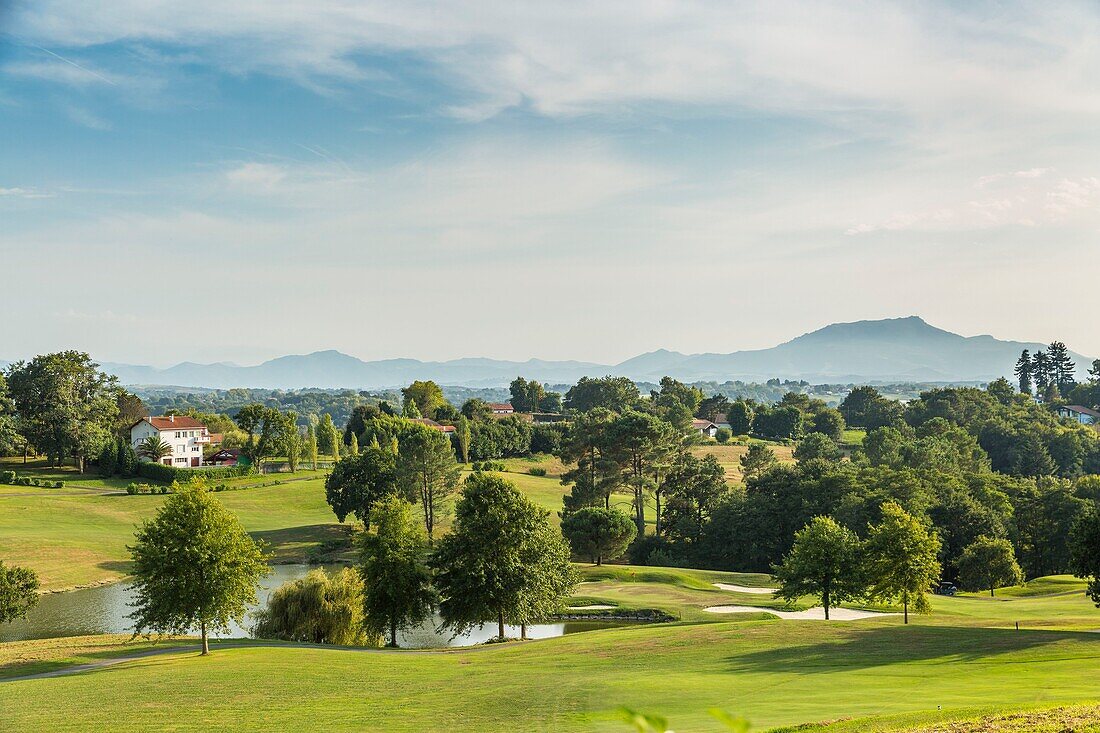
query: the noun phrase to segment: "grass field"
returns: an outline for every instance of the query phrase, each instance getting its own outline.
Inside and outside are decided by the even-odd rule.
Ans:
[[[80,475],[72,468],[52,469],[38,463],[19,473],[42,478],[57,478],[66,482],[61,489],[0,485],[0,557],[7,563],[32,567],[39,575],[43,590],[57,590],[107,582],[121,578],[127,572],[129,555],[126,549],[139,522],[151,516],[165,499],[161,495],[127,495],[120,492],[130,480],[96,478],[95,474]],[[325,500],[323,487],[325,472],[300,471],[295,474],[284,473],[241,477],[218,482],[240,489],[216,494],[220,501],[237,514],[248,531],[269,544],[276,562],[305,562],[320,545],[346,537],[348,525],[340,526]],[[560,482],[561,465],[554,458],[536,460],[516,459],[507,462],[509,472],[502,474],[535,502],[551,511],[552,522],[558,523],[562,495],[568,491]],[[533,476],[526,472],[532,467],[543,467],[557,475]],[[451,519],[447,514],[439,525],[445,532]],[[617,502],[626,502],[625,497],[616,497]]]
[[[0,683],[0,730],[283,730],[306,726],[328,730],[447,731],[626,731],[616,712],[622,706],[667,717],[676,731],[722,730],[706,710],[716,707],[750,719],[756,729],[839,719],[827,731],[898,730],[1030,706],[1087,702],[1097,699],[1096,676],[1100,669],[1100,636],[1073,630],[987,626],[959,609],[970,606],[987,611],[1023,600],[935,599],[937,614],[903,626],[897,617],[842,623],[757,620],[752,615],[727,621],[622,627],[533,642],[436,652],[365,653],[336,649],[270,647],[221,649],[205,660],[191,652],[141,659],[103,670],[66,677]],[[21,649],[14,654],[35,657],[28,669],[40,669],[57,661],[109,656],[124,650],[107,639],[85,653],[70,639],[53,650]],[[1073,597],[1071,626],[1098,613],[1080,596]],[[1045,615],[1041,604],[1016,612],[998,608],[999,617]]]
[[[714,455],[722,466],[727,482],[740,483],[743,478],[740,462],[740,458],[748,452],[748,446],[729,444],[705,443],[692,448],[692,453],[697,456]],[[779,461],[785,463],[794,463],[793,447],[774,443],[767,443]],[[763,442],[754,440],[751,442]]]

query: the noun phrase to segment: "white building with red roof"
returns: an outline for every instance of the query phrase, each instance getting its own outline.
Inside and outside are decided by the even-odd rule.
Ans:
[[[162,458],[160,463],[177,467],[201,467],[203,462],[203,447],[211,442],[211,437],[205,425],[191,417],[179,415],[174,416],[146,417],[136,423],[130,428],[131,445],[137,451],[141,442],[154,435],[171,447],[171,454]],[[150,460],[146,458],[138,457],[142,460]]]

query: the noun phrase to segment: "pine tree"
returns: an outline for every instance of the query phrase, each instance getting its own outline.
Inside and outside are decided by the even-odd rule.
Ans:
[[[1050,375],[1050,363],[1046,353],[1041,350],[1035,353],[1032,358],[1032,380],[1034,385],[1035,393],[1042,396],[1051,382]]]
[[[1018,378],[1020,392],[1028,395],[1032,394],[1032,363],[1029,352],[1026,348],[1022,352],[1020,357],[1015,366],[1015,373]]]
[[[1050,381],[1056,385],[1061,394],[1067,394],[1072,389],[1076,382],[1075,377],[1076,365],[1065,344],[1056,340],[1049,345],[1047,355]]]

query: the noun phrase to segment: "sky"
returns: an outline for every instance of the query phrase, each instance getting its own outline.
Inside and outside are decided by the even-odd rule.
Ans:
[[[604,0],[585,2],[311,0],[307,2],[196,0],[0,0],[0,360],[74,347],[101,359],[162,366],[182,361],[254,363],[274,356],[333,348],[363,358],[548,358],[614,363],[658,347],[693,353],[768,347],[832,322],[916,315],[950,331],[1032,341],[1062,340],[1079,353],[1100,354],[1096,317],[1100,254],[1100,6],[1095,3],[863,3]]]

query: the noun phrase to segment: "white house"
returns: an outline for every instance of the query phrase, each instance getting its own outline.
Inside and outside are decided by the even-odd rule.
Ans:
[[[188,416],[168,416],[164,417],[147,417],[136,423],[130,428],[131,444],[136,452],[143,440],[155,435],[170,446],[172,450],[171,454],[161,459],[161,463],[178,467],[200,467],[203,462],[203,446],[211,442],[211,437],[205,425]]]
[[[697,430],[702,434],[711,437],[715,436],[719,428],[714,422],[708,420],[696,419],[692,421],[693,429]]]
[[[513,407],[510,403],[490,403],[488,406],[494,415],[509,415],[514,413],[515,411]]]
[[[1100,412],[1080,405],[1065,405],[1057,408],[1057,414],[1061,417],[1071,419],[1085,425],[1095,425],[1100,424]]]

